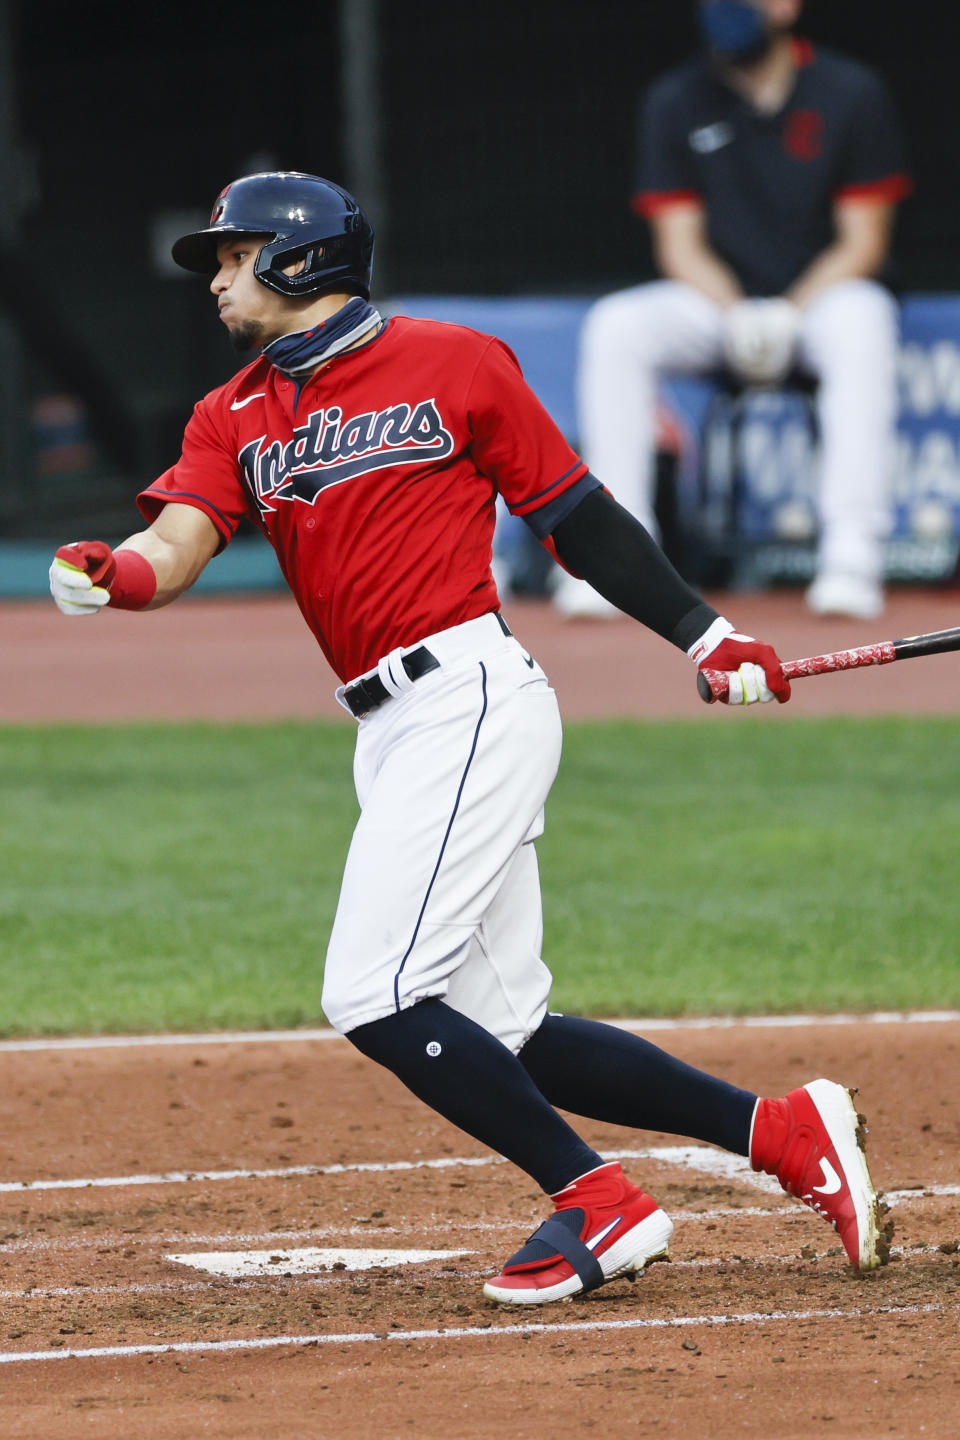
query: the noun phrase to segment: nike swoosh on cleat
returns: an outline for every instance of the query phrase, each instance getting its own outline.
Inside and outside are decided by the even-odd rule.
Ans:
[[[820,1164],[826,1184],[811,1187],[813,1191],[827,1195],[833,1194],[840,1190],[842,1181],[834,1168],[826,1158],[821,1158]]]
[[[593,1249],[613,1230],[621,1223],[623,1217],[616,1217],[610,1224],[592,1237],[584,1242],[588,1249]]]
[[[231,401],[230,410],[240,410],[257,398],[265,398],[265,392],[258,392],[240,400]]]

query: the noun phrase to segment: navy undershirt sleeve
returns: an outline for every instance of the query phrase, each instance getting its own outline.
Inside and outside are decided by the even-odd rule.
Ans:
[[[551,532],[558,556],[570,570],[581,576],[614,605],[686,651],[709,627],[718,614],[679,574],[644,527],[606,491],[594,487]]]
[[[600,481],[588,471],[587,473],[555,499],[538,509],[522,517],[537,539],[542,541],[554,531],[556,526],[574,509],[587,494],[600,488]]]

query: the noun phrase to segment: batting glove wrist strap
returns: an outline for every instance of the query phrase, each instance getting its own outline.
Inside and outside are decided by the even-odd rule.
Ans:
[[[685,651],[698,667],[707,659],[726,637],[735,633],[735,628],[729,620],[719,615],[701,636]],[[722,668],[716,666],[712,668]]]

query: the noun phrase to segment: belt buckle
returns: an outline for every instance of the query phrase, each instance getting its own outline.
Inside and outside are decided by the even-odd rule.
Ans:
[[[375,706],[371,706],[364,695],[364,682],[360,680],[355,682],[344,690],[344,697],[355,719],[360,720],[367,716]],[[366,708],[359,710],[354,708],[351,698],[358,695],[363,697],[366,703]]]

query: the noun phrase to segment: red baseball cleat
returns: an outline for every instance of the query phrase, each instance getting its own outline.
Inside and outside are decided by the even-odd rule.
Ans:
[[[779,1099],[760,1099],[754,1120],[750,1149],[751,1168],[775,1175],[785,1190],[822,1215],[837,1231],[852,1265],[859,1271],[869,1271],[888,1261],[893,1221],[884,1222],[880,1202],[869,1174],[864,1147],[866,1120],[857,1111],[851,1090],[821,1077]]]
[[[652,1198],[626,1179],[618,1162],[611,1162],[585,1174],[552,1197],[558,1209],[504,1266],[502,1272],[484,1285],[484,1294],[497,1302],[523,1304],[543,1304],[593,1289],[617,1277],[641,1271],[648,1262],[665,1257],[674,1225]]]

